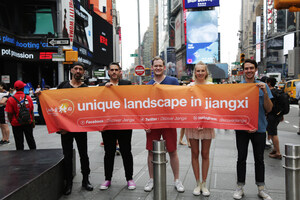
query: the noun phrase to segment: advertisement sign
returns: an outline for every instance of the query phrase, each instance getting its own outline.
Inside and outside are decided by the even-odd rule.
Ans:
[[[63,0],[65,1],[61,1],[62,5],[62,12],[59,13],[61,13],[62,23],[62,29],[63,37],[65,38],[69,38],[70,40],[70,46],[67,46],[63,48],[66,49],[72,49],[74,37],[75,23],[75,12],[74,7],[73,0]]]
[[[113,61],[113,36],[112,25],[100,17],[96,14],[92,14],[93,20],[93,38],[94,48],[93,57],[94,61],[95,61],[103,65],[108,65],[109,63]]]
[[[104,86],[100,87],[93,87],[50,90],[43,91],[39,97],[43,113],[49,133],[65,130],[71,132],[83,132],[109,130],[132,129],[184,128],[197,128],[199,127],[208,128],[250,130],[257,129],[258,123],[258,112],[259,90],[255,83],[249,84],[226,84],[186,86],[160,85],[161,84],[153,85],[119,86],[108,88]]]
[[[210,7],[214,7],[219,6],[219,0],[185,0],[185,7],[186,9],[191,8],[195,8]]]
[[[186,28],[187,32],[186,36],[187,40],[186,60],[187,64],[195,64],[201,61],[205,63],[214,63],[218,61],[219,57],[219,44],[218,39],[219,41],[218,30],[218,14],[216,10],[210,10],[208,11],[195,11],[186,13]]]
[[[3,32],[0,31],[0,42],[1,46],[3,45],[11,47],[13,47],[13,49],[32,50],[42,50],[57,49],[57,47],[54,47],[48,46],[47,39],[40,38],[38,39],[27,39],[19,38],[13,35]]]
[[[260,44],[261,40],[261,16],[256,16],[256,61],[257,63],[261,61],[261,42]]]
[[[1,75],[1,81],[4,83],[10,83],[10,76],[8,75]]]

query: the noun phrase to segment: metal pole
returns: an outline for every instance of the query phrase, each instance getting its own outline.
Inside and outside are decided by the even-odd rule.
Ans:
[[[140,43],[141,45],[140,38],[140,13],[139,4],[139,0],[137,0],[137,4],[138,16],[138,61],[140,66],[141,64],[141,56],[140,58],[141,54],[141,50]],[[139,85],[143,84],[142,83],[141,76],[139,76]]]
[[[300,145],[298,144],[285,144],[285,156],[284,154],[285,160],[285,165],[283,166],[285,169],[286,196],[286,200],[299,200],[300,198]]]
[[[153,143],[153,152],[152,150],[153,156],[153,162],[152,160],[153,165],[154,185],[154,192],[153,199],[156,200],[165,200],[167,199],[166,180],[166,162],[167,164],[166,155],[165,140],[159,140],[161,141],[154,140]]]
[[[62,30],[62,20],[63,22],[62,15],[62,0],[58,0],[57,3],[57,28],[58,38],[62,38],[63,37]],[[64,62],[60,61],[58,63],[58,84],[64,81],[64,68],[63,63]],[[64,47],[60,46],[58,48],[58,54],[61,55],[63,54],[63,48]]]

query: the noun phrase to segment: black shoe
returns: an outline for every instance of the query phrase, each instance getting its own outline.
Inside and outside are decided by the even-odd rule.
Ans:
[[[64,190],[64,195],[70,195],[72,191],[72,184],[67,184]]]
[[[298,135],[300,135],[300,132],[297,132]]]
[[[85,190],[89,191],[93,191],[93,187],[90,183],[89,181],[83,181],[82,183],[82,187],[86,189]]]

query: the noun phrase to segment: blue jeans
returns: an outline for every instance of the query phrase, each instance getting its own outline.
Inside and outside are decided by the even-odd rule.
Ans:
[[[246,173],[246,163],[248,152],[248,145],[250,140],[252,144],[255,163],[255,179],[256,183],[258,186],[265,185],[264,183],[265,177],[264,154],[265,145],[266,139],[266,134],[265,132],[261,133],[257,132],[253,133],[249,133],[246,131],[240,130],[236,130],[236,144],[238,153],[237,168],[237,184],[240,185],[245,185]]]

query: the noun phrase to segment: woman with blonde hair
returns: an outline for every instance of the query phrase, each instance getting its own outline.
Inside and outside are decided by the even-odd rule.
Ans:
[[[193,190],[193,194],[197,196],[202,192],[203,196],[209,196],[210,194],[209,190],[207,189],[206,182],[209,166],[209,157],[211,141],[215,136],[215,132],[213,128],[205,128],[199,127],[197,128],[186,128],[186,135],[189,139],[191,146],[191,153],[192,165],[195,177],[197,184],[196,188]],[[190,83],[189,86],[196,85],[214,84],[207,81],[207,79],[209,74],[207,65],[200,61],[200,62],[195,65],[193,72],[193,76],[194,82]],[[202,183],[200,180],[199,154],[199,144],[201,140],[201,146],[202,168]]]

